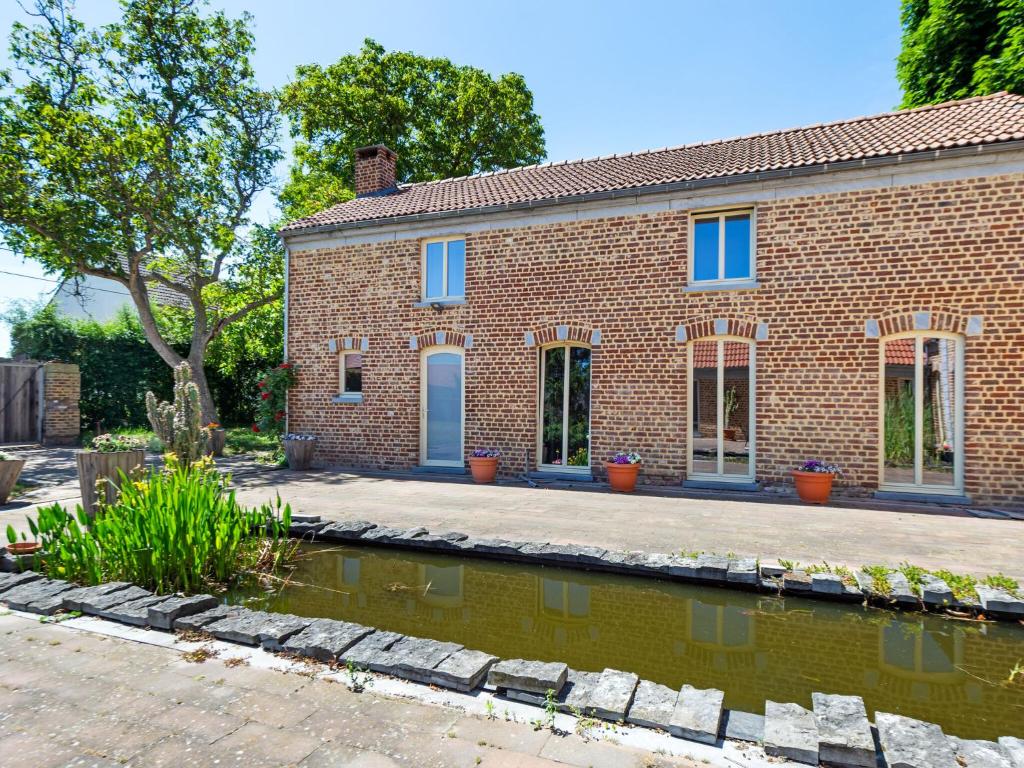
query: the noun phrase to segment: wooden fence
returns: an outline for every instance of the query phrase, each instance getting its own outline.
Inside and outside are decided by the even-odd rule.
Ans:
[[[41,404],[44,381],[44,366],[37,362],[20,362],[6,361],[0,363],[0,443],[33,443],[42,441],[42,413]]]

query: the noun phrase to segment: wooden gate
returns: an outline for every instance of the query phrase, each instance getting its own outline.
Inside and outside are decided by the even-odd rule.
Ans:
[[[41,441],[40,392],[42,387],[43,367],[38,363],[2,362],[0,366],[0,443],[32,443]]]

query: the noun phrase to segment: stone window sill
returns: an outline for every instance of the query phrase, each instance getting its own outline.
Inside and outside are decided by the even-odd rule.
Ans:
[[[740,290],[752,290],[761,288],[760,283],[756,280],[742,280],[744,281],[721,282],[698,282],[690,284],[684,287],[682,291],[687,293],[696,292],[725,291]]]
[[[336,404],[355,403],[361,403],[363,399],[362,393],[347,393],[335,396],[331,400],[331,402]]]
[[[464,298],[446,298],[420,301],[413,304],[413,308],[430,308],[434,305],[440,305],[445,307],[450,306],[457,306],[467,304],[467,300]]]

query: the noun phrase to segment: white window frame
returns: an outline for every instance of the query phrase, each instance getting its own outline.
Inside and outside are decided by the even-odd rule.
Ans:
[[[468,242],[465,235],[432,238],[423,240],[421,246],[421,297],[423,302],[440,301],[465,301],[465,295],[452,295],[448,295],[448,250],[450,242],[463,241],[465,250],[463,283],[465,286],[465,263],[468,259]],[[437,296],[430,296],[427,292],[427,248],[429,244],[444,243],[442,277],[442,294]]]
[[[465,389],[466,383],[466,369],[465,348],[452,345],[438,345],[429,347],[421,353],[420,366],[420,466],[451,467],[465,467],[465,431],[466,409]],[[459,459],[450,461],[444,460],[430,460],[426,457],[428,452],[427,437],[428,416],[427,401],[428,379],[428,361],[431,356],[442,353],[451,353],[459,356],[461,363],[461,405]]]
[[[536,460],[538,471],[559,474],[576,474],[588,476],[592,474],[593,457],[592,452],[592,410],[593,388],[593,348],[589,345],[577,342],[558,341],[540,347],[537,413]],[[570,348],[581,348],[589,350],[591,355],[590,380],[588,403],[588,437],[587,444],[588,466],[567,465],[568,429],[568,415],[569,389],[566,385],[568,379]],[[563,446],[563,464],[543,464],[543,429],[546,363],[546,350],[561,347],[567,350],[563,356],[563,401],[562,424]]]
[[[966,373],[965,368],[964,337],[954,333],[928,330],[899,333],[879,338],[878,437],[878,470],[879,490],[894,493],[928,494],[962,496],[964,492],[964,392]],[[924,340],[933,338],[955,341],[954,424],[954,476],[952,485],[931,485],[923,482],[923,410],[924,396],[921,390]],[[887,342],[895,340],[914,338],[914,382],[913,391],[915,396],[914,483],[895,483],[885,482],[885,429],[886,371],[885,350]]]
[[[756,480],[756,386],[756,342],[749,338],[730,335],[716,335],[694,339],[687,344],[687,411],[686,418],[687,450],[686,463],[687,479],[726,483],[750,483]],[[749,350],[748,363],[748,411],[749,433],[747,441],[748,447],[748,468],[745,474],[726,474],[724,470],[724,432],[725,342],[737,342],[746,344]],[[703,342],[716,342],[716,441],[717,473],[693,472],[693,424],[696,405],[695,400],[694,345]]]
[[[345,380],[346,364],[346,357],[354,355],[364,356],[363,352],[359,350],[347,350],[339,353],[339,395],[352,397],[357,396],[361,397],[362,393],[362,389],[356,391],[347,389]]]
[[[748,205],[734,208],[691,212],[689,219],[688,236],[688,284],[696,286],[747,287],[756,282],[756,253],[757,231],[756,208]],[[748,255],[748,276],[737,278],[725,278],[725,218],[740,214],[748,214],[750,218],[750,239]],[[695,226],[698,221],[717,220],[719,225],[718,252],[718,277],[713,279],[703,279],[699,280],[695,278]]]

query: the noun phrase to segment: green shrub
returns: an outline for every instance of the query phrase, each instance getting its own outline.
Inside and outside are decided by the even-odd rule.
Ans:
[[[228,479],[218,474],[207,457],[189,466],[171,459],[163,470],[154,469],[133,479],[122,477],[122,492],[116,504],[100,505],[92,523],[79,505],[74,516],[58,504],[38,509],[38,519],[28,523],[48,555],[39,565],[49,576],[91,585],[114,580],[128,581],[161,594],[176,592],[193,593],[229,583],[248,572],[274,569],[295,550],[287,538],[291,509],[279,503],[255,508],[243,508],[227,488]]]

